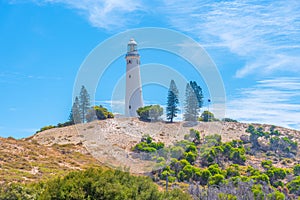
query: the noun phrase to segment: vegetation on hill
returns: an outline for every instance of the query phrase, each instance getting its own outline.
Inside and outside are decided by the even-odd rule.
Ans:
[[[287,137],[287,136],[281,134],[279,131],[275,130],[274,126],[271,127],[269,132],[264,130],[261,126],[255,129],[253,125],[249,125],[249,126],[246,131],[250,133],[250,139],[251,147],[253,151],[250,153],[254,154],[258,150],[266,152],[273,152],[280,156],[289,157],[287,158],[292,158],[296,156],[298,152],[298,142],[293,139],[292,136]]]
[[[214,121],[218,121],[218,119],[216,119],[213,113],[207,110],[204,110],[199,119],[199,121],[207,122]]]
[[[178,107],[179,101],[178,97],[179,93],[176,85],[174,80],[171,80],[170,85],[168,92],[167,102],[166,113],[167,120],[168,120],[172,123],[174,118],[177,117],[177,113],[179,112],[179,108]]]
[[[171,146],[167,147],[163,144],[153,142],[150,136],[145,139],[149,142],[142,141],[135,146],[133,150],[141,153],[150,152],[147,156],[143,155],[141,158],[155,161],[157,163],[153,175],[153,180],[155,180],[160,184],[166,184],[166,180],[174,187],[179,184],[188,184],[188,192],[196,199],[293,199],[300,195],[300,165],[296,165],[292,168],[285,168],[275,167],[272,161],[268,160],[262,160],[261,166],[257,168],[247,165],[247,159],[256,153],[263,152],[275,153],[279,156],[287,158],[295,157],[298,152],[298,143],[282,134],[273,127],[271,127],[270,131],[266,131],[259,127],[255,129],[251,124],[247,129],[250,134],[249,141],[233,140],[229,142],[222,142],[220,135],[216,135],[201,136],[197,130],[191,129],[190,134],[185,136],[185,140],[180,141]],[[159,144],[160,148],[154,148]]]
[[[79,200],[88,199],[90,200],[95,199],[99,200],[103,199],[120,200],[163,200],[167,199],[178,200],[186,200],[191,199],[189,195],[184,193],[178,189],[175,189],[168,192],[160,192],[155,184],[149,178],[140,176],[133,176],[128,173],[117,170],[106,170],[99,168],[91,168],[84,171],[71,172],[63,177],[58,177],[50,180],[32,184],[11,184],[0,187],[0,199],[11,200],[29,200],[66,199]]]
[[[184,109],[185,111],[183,116],[185,121],[197,121],[197,120],[199,116],[200,107],[199,106],[199,102],[197,98],[197,93],[196,95],[194,88],[189,84],[191,83],[187,83],[186,88],[185,94],[185,98]]]
[[[112,118],[115,116],[114,115],[101,105],[99,106],[90,106],[90,96],[87,90],[83,85],[82,87],[78,98],[78,96],[75,97],[71,111],[69,118],[69,123],[73,124],[89,122],[96,120],[103,120],[108,118]]]
[[[294,199],[300,195],[300,164],[295,164],[299,159],[297,138],[282,129],[277,130],[274,126],[269,128],[250,125],[247,129],[248,134],[241,135],[240,140],[222,140],[221,136],[216,134],[212,135],[193,129],[180,141],[176,140],[171,146],[167,146],[156,137],[144,136],[139,143],[133,146],[131,155],[142,160],[152,160],[155,166],[153,171],[150,175],[154,182],[158,184],[162,191],[167,184],[169,189],[179,188],[184,191],[186,196],[188,193],[195,199]],[[99,166],[98,162],[85,151],[79,140],[77,145],[68,144],[64,145],[40,146],[32,137],[25,140],[16,140],[10,138],[0,140],[2,147],[0,154],[0,166],[1,194],[0,199],[26,199],[26,195],[32,199],[51,199],[48,195],[56,195],[61,199],[71,199],[71,194],[77,198],[83,198],[82,194],[87,195],[81,188],[88,188],[90,183],[78,182],[70,176],[52,179],[53,177],[62,176],[71,171],[86,169],[91,166]],[[135,192],[117,181],[112,183],[111,188],[116,187],[131,194]],[[123,193],[116,192],[113,197],[125,198]],[[73,187],[70,182],[75,183],[75,189],[69,189]],[[182,194],[178,189],[172,192]],[[83,176],[76,174],[83,180]],[[167,194],[158,192],[162,196]],[[23,182],[27,184],[18,184]]]
[[[136,111],[139,116],[140,120],[147,121],[158,121],[161,115],[162,117],[163,113],[163,108],[161,106],[157,105],[151,105],[147,106],[141,107]]]
[[[101,105],[99,106],[94,106],[88,110],[86,117],[87,122],[90,122],[96,120],[104,120],[110,118],[114,118],[114,117],[113,113],[109,112],[106,108]]]

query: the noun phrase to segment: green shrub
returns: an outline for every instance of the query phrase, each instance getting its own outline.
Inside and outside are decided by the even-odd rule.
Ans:
[[[266,174],[267,174],[271,182],[272,183],[276,181],[277,180],[281,180],[285,178],[287,174],[286,172],[287,171],[281,168],[279,168],[271,167],[271,168],[267,170]]]
[[[151,153],[156,152],[156,149],[152,147],[145,147],[141,150],[148,153]]]
[[[207,184],[209,179],[212,175],[210,171],[207,169],[205,169],[201,171],[200,182],[201,185],[206,185]]]
[[[267,200],[285,200],[285,195],[282,193],[278,191],[276,191],[267,195]]]
[[[213,113],[206,110],[207,111],[204,111],[201,115],[199,119],[199,121],[209,122],[210,121],[218,121],[214,116],[214,114]]]
[[[186,199],[191,199],[188,195],[179,190],[171,190],[167,193],[163,192],[159,192],[157,185],[152,182],[150,178],[141,176],[131,176],[128,172],[124,172],[116,170],[88,169],[89,170],[72,172],[63,177],[58,177],[54,179],[32,185],[12,184],[0,188],[0,199],[14,200],[17,199],[23,200],[36,199],[71,199],[75,200],[84,199],[113,199],[128,200],[132,199],[155,200],[173,199],[177,200]],[[170,177],[170,181],[175,180]]]
[[[146,144],[148,143],[142,142],[141,142],[137,144],[133,147],[134,152],[135,151],[143,151],[144,148],[149,146]]]
[[[170,148],[171,157],[173,158],[177,158],[177,159],[182,157],[184,153],[184,149],[180,146],[174,146]]]
[[[186,176],[185,177],[186,180],[188,180],[193,177],[194,173],[194,167],[191,165],[187,165],[183,168],[182,172],[183,171]]]
[[[253,166],[248,166],[246,172],[247,170],[247,173],[251,176],[256,176],[261,174],[259,170],[252,167]]]
[[[93,109],[98,120],[102,120],[110,118],[114,118],[114,117],[113,113],[110,112],[106,109],[108,108],[106,108],[101,105],[99,106],[94,106]]]
[[[300,174],[300,164],[296,164],[293,168],[293,172],[295,176],[299,176]]]
[[[237,197],[235,195],[223,193],[219,193],[218,195],[218,199],[221,200],[237,200]]]
[[[188,138],[190,138],[196,143],[200,143],[200,132],[199,131],[194,129],[190,129],[190,133]]]
[[[239,167],[238,165],[232,165],[227,168],[226,169],[226,178],[234,177],[239,176],[240,176]]]
[[[157,158],[156,160],[158,163],[163,162],[165,162],[165,159],[162,157]]]
[[[253,185],[252,187],[252,191],[254,196],[254,200],[264,200],[264,194],[262,190],[262,186],[259,184],[257,185]]]
[[[219,168],[218,164],[212,164],[214,165],[210,165],[208,168],[208,169],[212,175],[221,174],[222,174],[222,170]]]
[[[289,189],[290,193],[297,194],[295,195],[300,195],[300,176],[295,177],[292,181],[291,180],[288,184],[287,182],[287,188]]]
[[[148,142],[149,147],[152,147],[156,149],[157,150],[164,148],[164,143],[160,142],[154,143],[156,142],[152,142],[149,144]]]
[[[144,137],[147,143],[148,144],[152,143],[152,139],[153,141],[152,137],[148,136],[150,135],[145,135]]]
[[[278,188],[280,185],[280,187],[284,187],[284,183],[281,181],[276,181],[278,182],[274,182],[273,185],[274,187]]]
[[[261,166],[266,169],[268,169],[272,167],[272,161],[268,160],[265,160],[261,162]]]
[[[43,127],[39,129],[41,130],[36,131],[36,133],[37,133],[47,130],[51,129],[56,128],[56,126],[50,125],[46,126]]]
[[[139,116],[141,120],[147,121],[151,120],[155,120],[155,121],[159,119],[159,117],[163,115],[163,108],[161,106],[157,105],[148,105],[150,106],[141,107],[136,111]]]
[[[166,169],[161,173],[160,178],[164,180],[166,179],[166,177],[167,175],[169,179],[169,175],[170,176],[175,174],[174,171],[173,171],[169,169]]]
[[[185,159],[181,159],[180,162],[182,166],[185,166],[191,164]]]
[[[186,176],[184,172],[182,171],[180,171],[177,176],[178,180],[182,182],[185,180],[186,180]]]
[[[185,159],[191,164],[193,164],[195,161],[197,156],[198,155],[192,152],[187,152],[189,153],[184,153]]]
[[[142,142],[139,143],[135,145],[132,149],[134,151],[141,152],[145,152],[152,153],[157,151],[158,149],[159,151],[159,156],[162,156],[162,151],[164,148],[164,143],[160,142],[154,143],[156,142],[152,142],[152,138],[151,137],[146,135],[142,138]]]
[[[223,183],[224,183],[224,179],[225,179],[223,175],[219,174],[214,174],[216,175],[211,176],[208,181],[209,183],[209,185],[219,185]]]
[[[264,200],[264,193],[260,190],[253,190],[254,200]]]
[[[196,154],[197,153],[197,149],[195,145],[188,145],[186,151],[187,152],[191,152]]]
[[[245,149],[243,148],[232,148],[230,154],[229,159],[233,161],[234,163],[239,164],[244,164],[246,160],[245,151]]]
[[[265,174],[261,174],[259,175],[251,176],[249,177],[257,182],[257,183],[264,182],[267,184],[270,184],[270,180],[268,176]]]
[[[221,135],[215,134],[213,135],[209,135],[205,137],[205,143],[209,146],[217,146],[221,145]]]

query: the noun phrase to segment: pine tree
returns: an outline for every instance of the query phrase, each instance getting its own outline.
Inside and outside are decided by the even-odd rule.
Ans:
[[[184,119],[186,121],[197,121],[199,113],[199,103],[196,95],[193,89],[189,83],[187,83],[186,90],[185,108]]]
[[[179,102],[178,97],[178,90],[176,85],[174,81],[175,80],[171,80],[170,85],[168,92],[167,105],[166,112],[167,120],[170,120],[170,122],[173,122],[173,118],[176,117],[179,110],[178,107]]]
[[[79,109],[79,100],[77,96],[76,97],[72,107],[69,118],[69,123],[70,121],[72,125],[73,124],[80,123],[81,121],[81,117]]]
[[[86,113],[87,115],[89,108],[90,110],[90,97],[85,87],[83,85],[80,92],[79,101],[79,109],[81,117],[81,121],[82,123],[86,122]]]
[[[200,109],[203,105],[203,99],[202,88],[200,86],[199,87],[195,81],[190,81],[190,85],[193,89],[198,101],[199,107]]]

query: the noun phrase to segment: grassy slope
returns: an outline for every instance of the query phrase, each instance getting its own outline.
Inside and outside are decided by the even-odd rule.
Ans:
[[[36,181],[49,178],[55,175],[61,175],[73,170],[85,169],[93,166],[97,166],[100,164],[92,156],[86,153],[84,148],[80,144],[76,145],[72,144],[62,145],[45,146],[23,140],[16,140],[12,138],[4,139],[6,138],[0,138],[0,182],[27,182]]]

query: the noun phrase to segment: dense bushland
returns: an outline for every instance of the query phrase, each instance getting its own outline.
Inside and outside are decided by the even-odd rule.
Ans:
[[[177,189],[172,190],[168,192],[160,192],[157,186],[152,182],[150,178],[141,176],[133,176],[128,173],[117,170],[106,170],[99,168],[92,168],[85,171],[80,171],[72,172],[63,177],[59,177],[43,182],[36,183],[28,185],[20,184],[12,184],[0,187],[0,199],[11,200],[28,200],[39,199],[43,200],[52,199],[59,199],[61,200],[66,199],[79,200],[86,199],[93,200],[91,199],[104,200],[124,200],[128,199],[145,200],[152,200],[177,199],[179,200],[190,199],[190,196]]]

